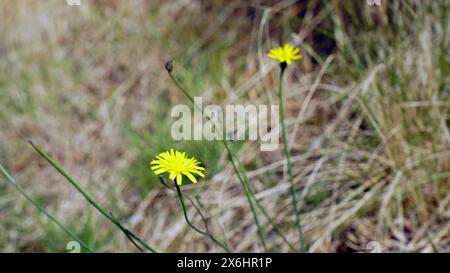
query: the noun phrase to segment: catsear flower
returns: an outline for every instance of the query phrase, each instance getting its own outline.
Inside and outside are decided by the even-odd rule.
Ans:
[[[291,64],[292,61],[300,60],[303,56],[299,54],[300,49],[299,48],[295,48],[286,43],[283,47],[279,47],[271,49],[270,50],[267,55],[267,56],[271,58],[279,61],[280,63],[284,63]]]
[[[172,149],[169,151],[163,152],[159,154],[156,158],[150,162],[151,170],[157,175],[165,173],[169,173],[169,179],[174,181],[176,180],[177,185],[181,186],[183,176],[185,176],[193,183],[197,183],[197,179],[193,174],[203,177],[205,175],[201,172],[205,170],[205,169],[199,165],[202,163],[193,157],[189,158],[185,152],[175,151]]]

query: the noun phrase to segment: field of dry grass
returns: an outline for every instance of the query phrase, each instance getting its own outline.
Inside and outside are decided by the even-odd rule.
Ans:
[[[347,252],[366,251],[367,242],[378,241],[385,252],[450,252],[450,28],[450,1],[395,0],[383,1],[381,6],[368,6],[365,1],[312,0],[308,1],[183,0],[169,1],[148,0],[82,0],[81,6],[69,6],[63,0],[35,1],[0,1],[0,162],[32,197],[98,252],[133,252],[137,250],[115,226],[101,217],[70,184],[29,145],[28,139],[39,145],[60,164],[108,211],[113,212],[129,229],[160,252],[211,252],[223,251],[208,238],[192,230],[186,223],[175,192],[164,188],[147,165],[158,153],[176,147],[202,160],[208,174],[199,184],[183,184],[183,192],[193,200],[205,216],[211,231],[235,252],[264,252],[245,194],[221,144],[207,141],[173,141],[170,134],[170,110],[175,104],[189,104],[170,80],[164,68],[167,60],[174,59],[174,72],[193,95],[202,96],[204,104],[277,104],[278,65],[266,56],[268,49],[287,42],[300,48],[304,59],[288,67],[286,74],[286,125],[306,244],[310,252]],[[0,175],[0,252],[62,252],[71,239],[43,214],[39,212]],[[234,144],[258,200],[292,244],[299,244],[284,166],[285,159],[282,148],[272,152],[260,152],[258,141],[241,141]],[[292,251],[262,215],[268,251],[275,252]],[[188,214],[200,228],[203,223],[194,206],[188,202]]]

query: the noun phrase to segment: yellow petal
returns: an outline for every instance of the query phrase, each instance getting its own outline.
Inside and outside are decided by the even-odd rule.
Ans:
[[[159,175],[166,172],[166,170],[162,169],[157,169],[159,170],[154,170],[155,175]]]
[[[204,174],[202,172],[195,170],[191,170],[190,173],[196,174],[200,176],[200,177],[204,177]]]
[[[278,55],[274,54],[276,53],[270,52],[266,55],[269,57],[274,59],[278,59]]]
[[[186,173],[186,175],[191,182],[193,183],[197,183],[197,179],[190,173]]]
[[[181,186],[182,182],[182,177],[181,173],[178,173],[176,177],[176,179],[177,185]]]
[[[169,178],[170,180],[174,180],[176,178],[177,174],[174,172],[170,172]]]
[[[280,54],[276,52],[269,52],[268,57],[278,60],[280,58],[282,58],[282,56],[280,56]]]

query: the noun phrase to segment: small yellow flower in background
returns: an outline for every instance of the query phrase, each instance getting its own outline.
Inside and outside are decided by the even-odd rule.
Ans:
[[[205,169],[199,165],[202,163],[200,162],[193,157],[189,159],[185,152],[175,151],[172,149],[169,151],[163,152],[158,155],[154,161],[153,159],[150,163],[152,171],[157,175],[159,175],[167,172],[169,175],[169,179],[175,181],[176,178],[177,185],[181,186],[182,182],[182,177],[185,176],[193,183],[197,183],[197,179],[192,175],[195,174],[201,177],[204,177],[204,174],[202,173]]]
[[[286,43],[283,47],[279,47],[271,49],[267,55],[269,57],[273,59],[277,60],[281,63],[284,63],[291,64],[292,61],[300,60],[303,56],[299,54],[300,49],[299,48],[295,48]]]

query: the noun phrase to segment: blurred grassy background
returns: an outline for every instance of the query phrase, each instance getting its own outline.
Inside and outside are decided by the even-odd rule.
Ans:
[[[393,0],[371,7],[364,1],[309,0],[253,1],[196,1],[192,0],[158,1],[83,0],[80,7],[68,6],[65,1],[18,1],[0,2],[0,161],[29,193],[98,251],[136,251],[116,228],[99,217],[73,188],[34,152],[25,140],[32,139],[64,166],[103,206],[119,215],[131,229],[159,251],[220,251],[209,240],[190,230],[185,223],[175,195],[159,185],[158,180],[148,169],[148,162],[159,152],[175,146],[199,158],[208,167],[207,178],[197,185],[182,188],[201,205],[211,224],[211,228],[236,251],[262,251],[245,197],[220,143],[201,141],[174,142],[170,136],[170,107],[187,102],[171,83],[163,67],[167,59],[174,59],[176,72],[193,95],[202,95],[205,105],[241,103],[266,104],[277,103],[277,65],[264,56],[268,49],[283,42],[299,46],[304,59],[287,70],[287,123],[291,141],[295,180],[303,200],[301,206],[307,244],[313,252],[349,252],[365,250],[367,242],[377,240],[385,251],[413,252],[450,251],[450,197],[449,66],[450,58],[449,1]],[[0,180],[0,251],[64,251],[69,238],[8,185],[2,176]],[[249,176],[259,199],[292,242],[298,240],[293,225],[294,215],[290,205],[288,183],[283,179],[282,150],[260,153],[258,142],[239,143],[240,157],[250,171]],[[268,242],[271,251],[289,251],[266,222]],[[199,215],[191,215],[200,226]]]

